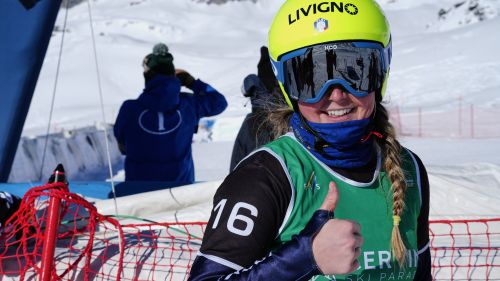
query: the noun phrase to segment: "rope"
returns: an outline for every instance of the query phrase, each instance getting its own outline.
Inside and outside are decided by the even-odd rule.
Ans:
[[[155,221],[131,215],[121,215],[115,214],[117,215],[109,215],[104,217],[113,217],[119,219],[133,219],[159,225],[163,224],[162,223]],[[172,230],[185,235],[189,236],[189,238],[195,238],[200,240],[203,238],[184,231],[178,228],[167,225],[167,228],[172,229]],[[176,218],[176,223],[183,223],[178,221]]]
[[[99,95],[100,101],[101,110],[104,132],[104,136],[106,148],[106,153],[108,162],[109,172],[110,177],[115,209],[115,214],[118,214],[118,208],[116,198],[115,186],[113,176],[113,171],[110,152],[109,145],[105,114],[104,104],[102,90],[102,86],[100,78],[99,63],[98,65],[96,46],[94,31],[93,26],[93,22],[91,9],[90,0],[88,0],[87,3],[89,16],[90,20],[89,22],[91,31],[93,47],[95,65],[98,84]]]
[[[47,130],[46,130],[44,146],[42,156],[42,162],[41,160],[39,179],[41,181],[43,177],[43,170],[46,154],[48,143],[49,136],[51,125],[54,106],[55,102],[55,98],[58,81],[59,74],[60,70],[60,66],[62,58],[62,54],[64,42],[65,32],[67,24],[67,20],[68,12],[69,1],[67,1],[65,9],[66,9],[64,18],[64,22],[63,26],[59,52],[55,78],[49,115]]]
[[[103,216],[107,218],[128,219],[132,219],[156,225],[164,225],[166,224],[160,222],[147,219],[136,216],[130,215],[124,215],[117,214],[113,215],[105,215]],[[196,235],[187,232],[175,227],[168,225],[166,225],[167,228],[179,233],[186,235],[190,238],[193,238],[201,240],[203,238]],[[66,225],[75,223],[75,222],[88,220],[92,217],[88,216],[84,216],[86,217],[80,217],[77,219],[62,220],[60,223],[62,225]],[[40,229],[45,231],[46,227],[47,226],[41,226]],[[128,225],[123,225],[119,224],[123,227],[131,227]],[[176,223],[183,224],[183,222],[180,222],[176,221]]]

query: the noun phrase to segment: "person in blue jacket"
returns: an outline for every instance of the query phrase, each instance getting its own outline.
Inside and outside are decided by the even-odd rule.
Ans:
[[[114,134],[118,142],[121,153],[125,155],[125,181],[161,181],[175,183],[173,186],[194,183],[194,166],[191,145],[193,137],[197,130],[199,120],[204,117],[217,115],[224,111],[227,106],[227,102],[223,95],[206,83],[198,79],[194,79],[188,72],[174,67],[173,58],[165,44],[159,43],[154,46],[152,53],[147,55],[143,62],[145,82],[145,87],[142,93],[137,99],[125,101],[121,107],[114,126]],[[192,93],[181,92],[181,86],[187,87]]]

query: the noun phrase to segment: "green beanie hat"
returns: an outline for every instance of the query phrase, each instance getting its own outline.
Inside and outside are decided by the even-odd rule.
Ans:
[[[168,47],[162,43],[157,43],[153,48],[153,52],[145,57],[143,64],[145,72],[153,71],[152,72],[169,76],[171,75],[175,75],[175,68],[173,62],[173,57],[168,51]]]

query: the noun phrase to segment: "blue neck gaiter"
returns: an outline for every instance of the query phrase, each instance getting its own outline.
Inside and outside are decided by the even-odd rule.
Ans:
[[[319,137],[323,139],[326,143],[322,148],[316,148],[318,139],[304,127],[298,114],[294,113],[290,121],[290,125],[296,138],[316,157],[321,161],[330,167],[345,168],[353,168],[360,167],[367,164],[370,160],[373,152],[375,148],[373,140],[370,138],[364,142],[360,140],[369,134],[371,122],[371,118],[337,123],[316,123],[305,120],[312,130],[316,132]]]

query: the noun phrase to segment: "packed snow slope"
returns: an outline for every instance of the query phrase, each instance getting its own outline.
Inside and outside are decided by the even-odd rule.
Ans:
[[[217,117],[208,142],[204,136],[197,136],[193,146],[197,180],[222,180],[227,173],[233,141],[244,117],[250,110],[249,103],[241,94],[240,87],[243,79],[247,74],[256,72],[260,46],[267,44],[267,32],[273,16],[283,1],[274,0],[230,1],[220,6],[186,0],[129,0],[125,1],[95,0],[88,4],[84,2],[69,9],[61,9],[33,99],[23,134],[25,139],[46,133],[53,94],[55,92],[54,109],[50,132],[61,135],[68,131],[104,123],[113,123],[123,100],[136,98],[143,89],[142,60],[156,42],[165,42],[174,56],[175,67],[183,69],[211,84],[225,95],[229,104],[228,109]],[[380,0],[392,26],[393,56],[389,85],[385,100],[388,104],[409,108],[421,107],[446,112],[461,96],[464,103],[495,109],[500,108],[500,16],[500,0]],[[500,174],[500,143],[498,139],[442,139],[402,138],[402,143],[418,154],[427,166],[433,191],[431,208],[433,217],[480,215],[491,216],[500,214]],[[92,170],[77,170],[71,171],[79,179],[105,180],[106,175]],[[97,60],[104,104],[104,121],[102,117],[95,59]],[[115,168],[122,160],[114,147],[112,154]],[[29,151],[40,152],[44,147],[39,143]],[[22,181],[25,171],[17,171],[16,180]],[[56,88],[56,67],[59,60],[61,64]],[[59,57],[63,29],[65,32],[62,53]],[[93,51],[92,40],[96,41],[97,58]],[[114,174],[120,179],[123,174],[115,170]],[[95,37],[91,35],[90,23],[93,27]],[[93,21],[89,21],[89,6]]]
[[[113,123],[120,105],[126,99],[136,98],[143,88],[142,60],[156,42],[167,43],[174,56],[175,65],[210,83],[226,95],[230,107],[217,119],[222,124],[231,123],[232,118],[241,119],[249,110],[240,91],[241,82],[247,74],[256,72],[260,46],[267,44],[267,32],[274,14],[283,1],[278,0],[229,2],[223,5],[209,5],[187,0],[131,0],[126,1],[98,0],[90,1],[100,77],[102,84],[106,122]],[[496,36],[500,23],[498,0],[441,0],[386,0],[381,2],[391,23],[394,51],[390,82],[386,99],[389,103],[438,108],[444,108],[461,95],[469,103],[500,107],[500,36]],[[100,110],[97,77],[91,35],[88,4],[84,2],[67,11],[67,23],[64,27],[66,9],[61,9],[36,90],[25,127],[24,135],[44,133],[47,126],[47,115],[51,102],[62,34],[61,29],[66,31],[57,86],[52,130],[70,129],[103,121]],[[215,141],[233,139],[239,126],[216,128],[213,137]]]

